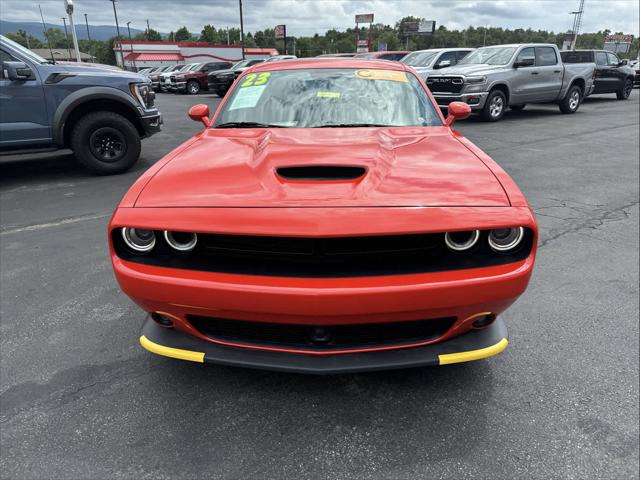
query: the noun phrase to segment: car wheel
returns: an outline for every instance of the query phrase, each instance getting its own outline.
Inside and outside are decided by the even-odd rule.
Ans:
[[[71,131],[70,140],[70,145],[78,162],[85,167],[95,173],[102,175],[122,173],[130,168],[139,158],[141,147],[140,137],[136,128],[128,119],[116,113],[105,111],[98,111],[86,115],[80,118]]]
[[[488,96],[484,107],[482,111],[482,118],[486,121],[494,122],[500,120],[504,114],[505,109],[507,105],[506,98],[503,92],[499,90],[494,90]]]
[[[193,80],[192,80],[187,83],[187,92],[192,95],[198,94],[200,90],[200,85],[197,81]]]
[[[624,84],[623,88],[620,90],[616,92],[617,99],[620,100],[624,100],[628,99],[632,91],[633,87],[633,83],[631,79],[627,79]]]
[[[522,104],[524,105],[513,105],[509,107],[511,110],[516,111],[522,111],[526,106],[526,104]]]
[[[578,109],[580,105],[582,98],[582,91],[579,87],[574,85],[569,90],[564,98],[559,104],[560,111],[565,114],[571,114],[575,113]]]
[[[223,98],[226,94],[228,90],[223,88],[219,88],[221,89],[216,89],[215,92],[220,98]]]

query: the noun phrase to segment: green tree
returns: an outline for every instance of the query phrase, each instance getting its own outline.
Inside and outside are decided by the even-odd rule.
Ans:
[[[192,39],[191,33],[190,33],[186,27],[187,26],[181,26],[175,33],[175,40],[176,42],[183,41],[188,41]]]
[[[217,31],[213,25],[209,24],[203,27],[199,40],[213,44],[217,44],[222,43],[220,32]]]

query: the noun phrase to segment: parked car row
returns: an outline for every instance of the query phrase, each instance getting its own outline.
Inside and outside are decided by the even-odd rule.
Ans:
[[[153,90],[157,92],[187,93],[193,95],[197,94],[204,90],[212,91],[221,96],[225,94],[237,76],[249,67],[258,63],[279,61],[297,58],[293,55],[277,55],[262,59],[247,59],[235,63],[224,61],[205,62],[201,63],[179,64],[160,67],[143,69],[137,72],[147,76],[150,80]]]

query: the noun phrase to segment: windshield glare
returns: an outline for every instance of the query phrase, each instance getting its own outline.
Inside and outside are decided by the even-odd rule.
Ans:
[[[425,67],[429,66],[438,52],[424,52],[416,51],[418,52],[413,52],[407,55],[400,60],[401,63],[414,67]]]
[[[233,71],[234,70],[238,68],[241,68],[245,66],[249,63],[249,60],[243,60],[236,63],[236,64],[232,66]]]
[[[307,128],[330,126],[426,126],[443,125],[425,90],[414,75],[403,71],[375,69],[296,69],[252,73],[243,77],[230,93],[217,117],[214,127],[229,123],[256,123],[269,126]]]
[[[5,42],[10,46],[16,50],[25,57],[32,61],[40,64],[47,63],[51,63],[51,60],[47,60],[36,54],[30,50],[8,38],[4,36],[0,36],[3,42]]]
[[[468,55],[461,60],[457,65],[466,64],[479,64],[500,65],[504,65],[508,64],[516,50],[516,47],[487,47],[478,49]]]

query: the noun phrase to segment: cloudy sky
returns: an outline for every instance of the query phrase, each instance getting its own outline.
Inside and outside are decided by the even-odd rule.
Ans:
[[[572,25],[573,17],[568,13],[578,8],[579,0],[281,0],[243,0],[245,31],[253,31],[283,23],[287,24],[288,35],[304,36],[323,32],[330,28],[344,29],[353,25],[355,13],[374,13],[376,22],[392,24],[404,16],[411,15],[436,20],[438,24],[451,29],[485,25],[513,28],[547,29],[557,32],[567,31]],[[132,21],[132,27],[143,29],[145,20],[149,19],[152,28],[165,32],[173,30],[178,26],[185,25],[193,32],[199,32],[203,24],[210,23],[217,27],[238,26],[238,0],[117,0],[119,22]],[[586,0],[582,31],[593,32],[606,29],[639,35],[640,0]],[[38,2],[42,5],[46,21],[56,23],[63,14],[63,0],[0,0],[0,17],[4,20],[39,21]],[[87,13],[92,24],[113,24],[113,12],[109,0],[75,0],[76,10],[80,15]]]

